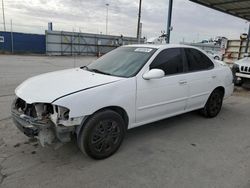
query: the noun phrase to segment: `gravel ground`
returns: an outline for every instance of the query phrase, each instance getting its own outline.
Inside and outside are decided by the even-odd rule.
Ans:
[[[213,119],[206,119],[194,112],[185,114],[154,123],[130,130],[120,150],[113,157],[100,161],[95,161],[82,155],[74,141],[63,146],[56,150],[52,148],[43,148],[34,140],[29,139],[16,129],[10,118],[10,107],[15,87],[28,77],[42,73],[88,64],[96,58],[90,57],[73,58],[67,57],[18,56],[0,55],[0,62],[0,184],[0,188],[7,188],[74,187],[151,187],[204,188],[250,188],[250,118],[249,114],[250,106],[250,91],[237,87],[234,95],[226,100],[219,116]]]

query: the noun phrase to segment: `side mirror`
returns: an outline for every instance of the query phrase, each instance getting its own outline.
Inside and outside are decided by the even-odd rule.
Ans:
[[[152,69],[147,72],[143,74],[143,78],[146,80],[155,79],[163,78],[165,75],[164,71],[160,69]]]

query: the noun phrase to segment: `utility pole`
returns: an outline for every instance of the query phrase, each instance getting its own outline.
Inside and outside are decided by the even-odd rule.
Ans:
[[[2,0],[2,7],[3,19],[4,31],[6,31],[5,19],[4,6],[4,1]]]
[[[246,46],[245,51],[245,53],[248,53],[249,44],[250,40],[250,22],[249,24],[249,28],[248,33]]]
[[[172,29],[171,24],[172,18],[172,14],[173,0],[169,0],[168,14],[167,29],[166,43],[169,43],[170,41],[170,34]]]
[[[107,2],[106,6],[107,8],[106,21],[106,35],[108,35],[108,16],[109,8],[109,4]]]
[[[139,7],[138,20],[137,31],[137,35],[138,43],[140,43],[140,32],[141,26],[140,22],[141,18],[141,10],[142,0],[139,0]]]
[[[12,18],[11,20],[11,51],[13,55],[14,51],[14,44],[13,31],[12,22]]]

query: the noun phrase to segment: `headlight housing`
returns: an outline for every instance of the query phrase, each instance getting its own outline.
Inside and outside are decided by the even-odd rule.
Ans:
[[[55,111],[58,115],[57,116],[59,120],[68,120],[69,118],[69,114],[70,110],[68,108],[60,106],[55,105],[55,107],[54,105]]]
[[[54,105],[46,103],[37,103],[33,104],[35,108],[37,117],[39,119],[48,118],[53,115],[55,115],[56,116],[58,120],[68,120],[69,118],[69,109],[65,107]]]
[[[35,103],[33,104],[32,104],[35,108],[37,118],[40,119],[45,118],[43,117],[48,117],[49,115],[54,113],[53,105],[52,105],[48,103]]]

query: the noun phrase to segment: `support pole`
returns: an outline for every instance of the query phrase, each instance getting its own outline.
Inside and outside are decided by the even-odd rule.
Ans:
[[[245,53],[248,53],[249,44],[250,40],[250,22],[249,24],[249,28],[248,33],[246,46],[245,51]]]
[[[141,21],[141,10],[142,0],[139,0],[139,9],[138,18],[137,33],[137,39],[139,44],[140,42],[140,32],[141,26],[140,21],[141,23],[140,19]]]
[[[13,31],[12,22],[12,18],[11,20],[11,51],[13,55],[14,51],[14,42]]]
[[[173,4],[173,0],[169,0],[168,14],[167,29],[166,43],[169,43],[170,41],[171,26],[172,16],[172,10]]]
[[[106,7],[107,7],[106,20],[106,35],[108,35],[108,14],[109,8],[109,4],[107,2]]]
[[[6,31],[5,17],[4,8],[4,1],[2,0],[2,9],[3,19],[4,31]]]

